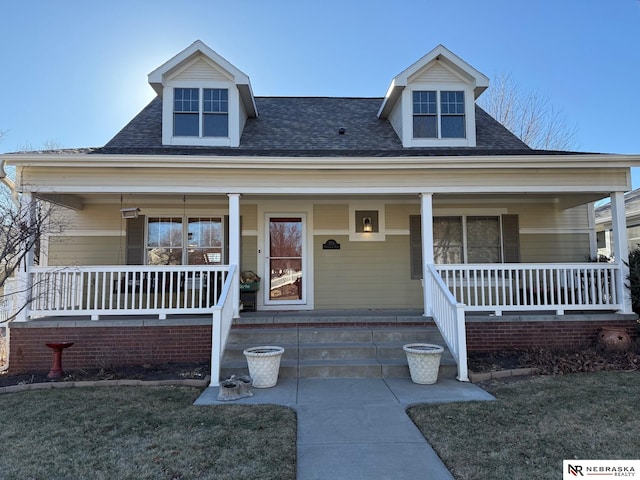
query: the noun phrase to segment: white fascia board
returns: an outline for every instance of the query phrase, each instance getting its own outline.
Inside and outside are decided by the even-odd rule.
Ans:
[[[239,92],[240,98],[244,106],[246,113],[248,117],[254,118],[258,117],[258,112],[255,100],[250,82],[244,84],[237,84]]]
[[[440,44],[406,69],[394,78],[400,84],[406,85],[410,77],[441,56],[448,61],[444,63],[451,71],[453,67],[459,69],[462,74],[475,79],[475,86],[476,90],[484,91],[489,86],[489,78],[483,74],[442,45]]]
[[[230,194],[253,195],[329,195],[352,196],[391,195],[413,195],[418,196],[428,190],[429,193],[438,194],[544,194],[555,195],[569,193],[582,193],[586,191],[606,195],[619,190],[619,185],[578,185],[563,187],[543,185],[509,186],[432,186],[426,187],[420,184],[397,186],[333,186],[329,187],[319,186],[290,186],[280,185],[256,186],[252,185],[224,186],[209,185],[199,186],[189,186],[189,195],[225,195]],[[157,186],[131,185],[125,186],[114,184],[78,188],[77,186],[39,186],[36,191],[39,195],[46,194],[74,194],[78,195],[97,194],[120,194],[124,193],[133,194],[167,194],[184,195],[184,186],[169,186],[163,185],[160,193]]]
[[[475,99],[489,87],[489,78],[466,62],[442,45],[440,44],[417,61],[393,78],[385,96],[381,107],[378,113],[378,117],[382,118],[386,118],[392,109],[398,96],[410,81],[410,77],[412,77],[426,66],[441,57],[442,65],[453,73],[463,78],[472,79],[471,83],[473,86]]]
[[[488,156],[419,156],[397,157],[286,157],[179,155],[114,155],[92,154],[65,155],[25,154],[5,154],[0,157],[6,164],[24,167],[34,166],[57,168],[61,167],[106,168],[128,167],[133,168],[223,168],[238,169],[261,168],[269,169],[328,170],[345,170],[356,169],[379,170],[434,169],[461,169],[550,168],[554,169],[579,168],[602,169],[640,167],[640,155],[596,154]]]
[[[386,93],[382,103],[377,114],[378,118],[385,119],[390,115],[394,107],[398,100],[401,96],[402,92],[406,87],[406,83],[401,85],[394,77]]]
[[[201,41],[198,40],[147,75],[148,81],[158,94],[162,96],[162,88],[167,75],[176,69],[180,68],[181,64],[193,61],[200,55],[204,56],[208,61],[225,71],[232,77],[235,84],[239,87],[244,86],[245,93],[251,94],[251,102],[254,106],[253,111],[257,114],[250,82],[248,75],[243,72]],[[245,104],[248,100],[243,97]],[[247,109],[249,113],[252,109]]]
[[[246,77],[246,75],[239,70],[216,52],[210,48],[201,41],[197,40],[188,47],[177,54],[169,60],[148,74],[149,83],[161,83],[164,76],[194,55],[200,53],[207,57],[213,62],[234,75],[237,73]]]

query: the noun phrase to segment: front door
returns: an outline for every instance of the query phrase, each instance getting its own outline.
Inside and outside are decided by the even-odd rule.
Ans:
[[[265,271],[268,275],[268,283],[264,285],[265,305],[302,305],[306,303],[305,258],[305,216],[301,214],[294,214],[290,215],[267,215],[268,230],[265,260]]]

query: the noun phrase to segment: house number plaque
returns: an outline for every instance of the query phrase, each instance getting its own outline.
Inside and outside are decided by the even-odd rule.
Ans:
[[[328,239],[323,245],[323,249],[326,250],[336,250],[340,249],[340,244],[335,241],[337,240],[332,239]]]

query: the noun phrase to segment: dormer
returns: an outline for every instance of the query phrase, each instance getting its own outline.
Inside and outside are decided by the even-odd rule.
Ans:
[[[475,101],[488,86],[489,79],[443,46],[439,45],[393,79],[388,89],[378,113],[379,118],[388,119],[401,140],[404,147],[476,147]]]
[[[257,111],[249,77],[199,40],[148,75],[148,81],[163,101],[162,128],[162,145],[201,146],[222,146],[237,147],[247,118],[257,117]]]

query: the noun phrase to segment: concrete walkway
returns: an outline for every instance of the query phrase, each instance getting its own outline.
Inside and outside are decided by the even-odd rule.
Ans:
[[[406,378],[333,378],[329,379],[281,379],[275,387],[267,389],[252,389],[254,396],[231,402],[217,402],[218,387],[208,387],[197,400],[195,405],[230,404],[276,404],[295,408],[298,417],[297,460],[297,480],[418,479],[440,480],[453,478],[431,447],[405,413],[407,407],[414,404],[494,400],[492,396],[475,385],[442,378],[435,385],[416,385]]]

